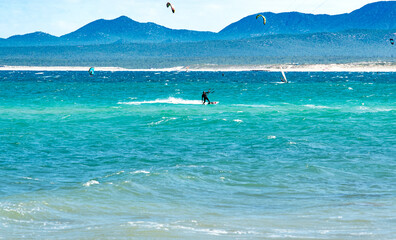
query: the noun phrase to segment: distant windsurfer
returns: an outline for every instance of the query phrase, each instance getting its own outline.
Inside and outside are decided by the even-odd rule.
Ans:
[[[202,101],[204,105],[207,100],[208,104],[212,104],[211,103],[207,96],[211,91],[209,89],[207,92],[203,91],[202,96]]]
[[[283,78],[281,78],[281,81],[284,83],[288,83],[286,76],[282,68],[281,67],[281,71]]]

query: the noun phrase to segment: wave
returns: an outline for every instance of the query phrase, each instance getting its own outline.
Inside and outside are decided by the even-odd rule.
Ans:
[[[101,184],[97,181],[95,180],[91,180],[83,184],[83,186],[88,187],[92,185],[94,185]]]
[[[305,107],[316,109],[331,109],[331,107],[318,105],[308,104],[306,105],[302,105]]]
[[[376,107],[372,108],[363,106],[361,106],[357,108],[358,111],[365,112],[369,112],[373,113],[380,112],[388,112],[396,110],[391,108],[386,108]]]
[[[285,82],[270,82],[273,84],[282,84],[287,83]],[[290,83],[292,82],[287,82],[289,83]]]
[[[162,120],[156,122],[152,122],[147,125],[152,126],[158,125],[162,123],[164,123],[172,120],[176,120],[177,119],[173,117],[173,118],[162,117]]]
[[[162,223],[156,222],[148,222],[142,221],[128,222],[128,225],[133,228],[144,229],[152,229],[170,231],[178,231],[189,232],[197,234],[205,234],[215,236],[227,236],[238,235],[236,236],[245,235],[252,235],[252,234],[256,235],[260,233],[253,231],[249,230],[245,231],[237,230],[229,230],[211,227],[202,227],[202,224],[199,224],[197,220],[192,220],[191,222],[184,225],[180,224],[183,222]]]
[[[246,107],[259,108],[269,108],[274,106],[265,105],[261,104],[233,104],[232,106],[242,107]]]
[[[176,104],[195,105],[201,105],[203,101],[199,100],[187,100],[179,98],[170,97],[166,99],[158,99],[151,101],[144,101],[122,102],[118,102],[118,104],[134,105],[149,104]]]
[[[142,170],[138,170],[130,173],[135,174],[150,174],[150,172],[148,171]]]

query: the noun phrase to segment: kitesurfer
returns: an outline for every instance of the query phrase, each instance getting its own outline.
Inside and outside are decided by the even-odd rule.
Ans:
[[[203,91],[202,96],[202,101],[204,105],[207,100],[208,102],[208,104],[212,104],[211,103],[207,96],[211,91],[209,89],[207,92]]]

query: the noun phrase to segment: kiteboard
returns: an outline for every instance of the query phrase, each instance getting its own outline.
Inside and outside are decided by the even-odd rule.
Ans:
[[[204,104],[207,105],[215,105],[219,103],[220,102],[210,102],[210,104],[206,103]]]

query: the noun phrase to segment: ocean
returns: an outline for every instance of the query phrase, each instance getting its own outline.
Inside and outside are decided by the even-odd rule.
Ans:
[[[0,239],[396,239],[396,73],[378,73],[318,72],[286,73],[289,83],[280,83],[281,73],[272,72],[96,72],[92,77],[86,72],[54,72],[2,71],[0,75]],[[207,95],[211,101],[218,101],[218,105],[201,105],[201,93],[209,89],[215,91]]]

